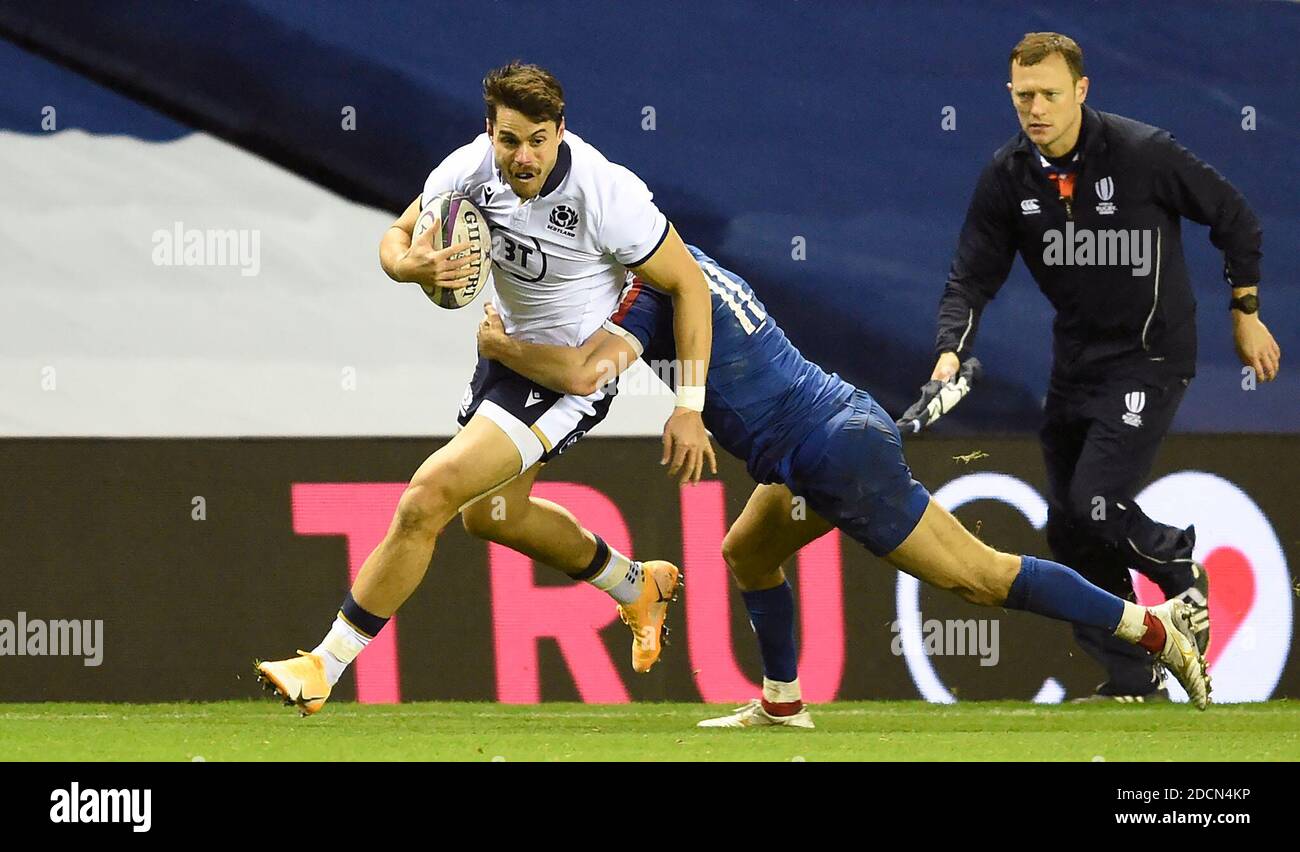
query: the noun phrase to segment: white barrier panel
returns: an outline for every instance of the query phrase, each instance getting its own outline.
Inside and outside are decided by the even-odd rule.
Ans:
[[[1292,587],[1286,559],[1272,524],[1260,508],[1245,492],[1221,476],[1199,471],[1182,471],[1155,481],[1138,495],[1137,501],[1149,516],[1181,527],[1195,524],[1198,538],[1193,556],[1207,567],[1211,582],[1212,643],[1208,654],[1213,685],[1213,698],[1218,704],[1268,700],[1280,680],[1289,653],[1293,629]],[[1015,507],[1036,530],[1044,528],[1048,505],[1036,489],[1018,478],[1000,473],[975,473],[952,480],[933,494],[936,500],[951,511],[976,500],[997,500]],[[920,582],[900,572],[896,589],[896,605],[905,659],[917,691],[928,701],[948,704],[956,701],[924,651],[921,631]],[[1058,681],[1049,677],[1033,700],[1042,703],[1057,703],[1066,696]],[[1154,585],[1134,574],[1140,602],[1150,605],[1162,599]],[[1170,678],[1170,691],[1175,700],[1186,701],[1185,692]]]

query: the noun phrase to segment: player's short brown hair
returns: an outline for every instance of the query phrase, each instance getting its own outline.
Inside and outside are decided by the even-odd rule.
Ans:
[[[483,80],[483,94],[489,122],[495,122],[497,107],[503,107],[515,110],[537,122],[552,120],[558,125],[564,118],[564,96],[562,87],[557,79],[548,71],[536,65],[525,64],[517,60],[504,66],[491,70]]]
[[[1052,54],[1060,54],[1065,61],[1071,73],[1073,80],[1077,82],[1084,75],[1083,54],[1081,48],[1073,39],[1065,35],[1053,32],[1035,32],[1026,34],[1010,53],[1009,64],[1019,64],[1023,66],[1035,65]]]

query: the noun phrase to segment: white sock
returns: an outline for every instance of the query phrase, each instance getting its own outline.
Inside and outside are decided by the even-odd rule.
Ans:
[[[1114,635],[1128,642],[1135,644],[1145,635],[1147,629],[1145,623],[1146,608],[1134,603],[1125,601],[1124,610],[1119,623],[1114,631]]]
[[[352,628],[340,615],[336,617],[329,631],[319,645],[311,652],[323,659],[326,676],[331,686],[337,683],[347,667],[370,642],[370,638]]]
[[[802,703],[800,685],[797,676],[792,682],[779,682],[764,677],[762,691],[764,700],[773,704],[783,704],[795,702]]]
[[[640,596],[643,585],[644,572],[641,563],[632,561],[612,548],[609,548],[609,557],[604,567],[593,577],[588,582],[596,588],[606,592],[619,603],[624,604],[636,601]]]

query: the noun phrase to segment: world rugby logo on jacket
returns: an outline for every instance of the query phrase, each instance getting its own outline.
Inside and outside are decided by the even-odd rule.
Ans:
[[[1139,415],[1145,406],[1145,393],[1140,391],[1126,393],[1124,400],[1127,411],[1122,417],[1123,422],[1134,427],[1141,427],[1142,423],[1142,419]]]
[[[1110,202],[1114,192],[1114,186],[1113,179],[1109,176],[1097,181],[1094,185],[1095,192],[1100,203],[1095,207],[1099,215],[1113,215],[1116,211],[1116,205]]]

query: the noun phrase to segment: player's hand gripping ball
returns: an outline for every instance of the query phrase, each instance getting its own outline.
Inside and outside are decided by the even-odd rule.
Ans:
[[[412,234],[413,242],[432,230],[431,236],[433,250],[440,251],[459,245],[469,245],[464,249],[447,257],[449,264],[457,267],[464,275],[451,284],[421,284],[428,298],[441,307],[450,309],[461,308],[471,303],[486,286],[491,270],[490,250],[491,240],[487,223],[481,213],[465,195],[453,192],[445,192],[437,195],[425,205],[418,218]]]

